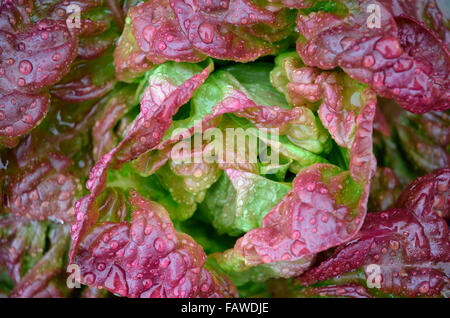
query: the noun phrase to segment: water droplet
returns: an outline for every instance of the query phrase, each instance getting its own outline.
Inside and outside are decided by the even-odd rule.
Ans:
[[[170,263],[171,262],[169,258],[165,258],[163,259],[162,259],[160,263],[160,267],[164,269],[168,267]]]
[[[316,45],[313,43],[312,43],[308,45],[307,52],[310,55],[314,55],[316,53],[317,49],[317,45]]]
[[[110,239],[111,238],[109,233],[105,233],[105,235],[103,235],[102,239],[104,243],[107,243]]]
[[[398,249],[400,245],[398,241],[393,240],[392,239],[389,243],[390,248],[394,250],[397,250]]]
[[[198,169],[195,169],[194,173],[194,177],[199,178],[203,175],[203,172],[201,168],[196,168]]]
[[[393,69],[397,72],[403,72],[409,70],[413,65],[413,61],[409,59],[400,59],[394,64]]]
[[[58,184],[63,185],[65,183],[66,179],[66,177],[64,175],[60,174],[57,179]]]
[[[298,231],[293,231],[292,236],[293,239],[296,240],[300,237],[300,232]]]
[[[145,279],[144,278],[143,283],[144,288],[150,288],[152,285],[152,281],[149,279]]]
[[[214,31],[214,27],[210,24],[206,22],[203,22],[199,27],[198,32],[201,39],[204,43],[209,44],[213,42],[215,32]]]
[[[30,61],[26,60],[22,60],[19,64],[19,72],[23,74],[23,75],[27,75],[30,74],[33,68],[33,67]]]
[[[356,39],[355,39],[351,37],[344,37],[340,42],[340,44],[344,50],[346,50],[350,47],[354,45],[356,43]]]
[[[28,124],[32,123],[33,121],[33,119],[31,115],[27,114],[26,114],[22,117],[22,121]]]
[[[424,294],[426,293],[430,290],[430,286],[429,282],[423,282],[419,287],[419,289],[420,293]]]
[[[395,58],[399,56],[403,53],[403,50],[399,42],[396,38],[390,36],[386,36],[378,41],[375,45],[375,49],[379,52],[386,58],[390,59]]]
[[[92,284],[95,280],[96,277],[95,276],[93,273],[89,273],[84,276],[84,279],[87,285],[88,285]]]
[[[328,123],[329,122],[330,123],[333,119],[333,114],[329,113],[326,115],[326,119]]]
[[[52,60],[55,61],[59,61],[61,59],[61,55],[59,53],[55,53],[52,57]]]
[[[365,57],[364,55],[363,62],[363,66],[367,68],[368,68],[374,65],[375,64],[375,60],[373,56],[371,55],[366,55]]]
[[[117,257],[122,257],[124,255],[125,251],[124,249],[121,249],[117,251],[116,254]]]
[[[201,285],[201,290],[202,292],[206,292],[208,291],[210,287],[209,284],[205,283]]]
[[[144,29],[143,32],[143,36],[146,41],[150,43],[152,42],[156,29],[155,27],[151,25],[147,25]]]
[[[296,240],[291,246],[291,250],[292,254],[296,256],[300,256],[300,255],[304,248],[304,244],[303,244],[298,240]]]
[[[166,246],[166,244],[164,240],[160,238],[157,238],[154,243],[154,248],[159,252],[163,252],[165,250]]]
[[[35,190],[33,190],[30,194],[29,196],[30,200],[35,201],[39,198],[38,192]]]
[[[384,72],[381,71],[374,74],[372,79],[373,85],[373,86],[377,88],[381,88],[384,84],[385,77]]]
[[[167,47],[166,43],[164,41],[160,41],[158,45],[158,49],[161,51],[164,51]]]
[[[184,25],[186,29],[188,29],[190,25],[190,21],[188,18],[186,21],[185,19]]]
[[[341,288],[337,288],[336,293],[340,295],[344,294],[346,291],[344,288],[340,287]]]
[[[61,193],[58,199],[61,201],[67,201],[65,200],[69,199],[70,195],[69,193],[64,191],[64,192]]]
[[[312,182],[311,182],[306,185],[306,189],[310,192],[314,191],[316,187],[316,184]]]
[[[151,225],[147,225],[144,230],[145,235],[149,235],[152,231],[152,227]]]

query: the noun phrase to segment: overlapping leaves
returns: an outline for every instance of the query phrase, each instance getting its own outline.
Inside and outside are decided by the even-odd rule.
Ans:
[[[333,255],[318,266],[299,277],[303,283],[310,283],[330,278],[341,275],[343,280],[360,282],[356,275],[351,276],[346,273],[362,267],[367,281],[384,293],[410,297],[419,296],[437,296],[448,291],[449,259],[449,246],[448,227],[444,218],[448,209],[449,173],[448,168],[420,178],[413,182],[402,194],[394,209],[368,214],[366,221],[361,231],[352,242],[337,248]],[[377,277],[373,274],[375,264],[378,268]]]
[[[444,110],[449,108],[448,78],[450,55],[447,47],[437,35],[420,21],[433,21],[433,16],[443,18],[436,1],[417,1],[410,6],[398,1],[380,1],[369,3],[362,1],[343,1],[349,12],[343,17],[330,12],[320,11],[298,16],[297,24],[301,35],[297,47],[299,53],[306,64],[324,69],[330,69],[339,66],[347,73],[357,80],[370,85],[379,94],[388,98],[394,98],[404,108],[415,113],[424,113],[431,110]],[[370,16],[365,12],[374,12],[368,6],[379,8],[376,17]],[[434,22],[434,26],[443,24]]]

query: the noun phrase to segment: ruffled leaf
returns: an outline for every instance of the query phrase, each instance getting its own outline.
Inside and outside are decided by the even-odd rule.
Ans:
[[[244,62],[254,60],[259,57],[273,53],[275,49],[272,44],[246,34],[240,27],[262,23],[272,25],[276,23],[276,18],[274,14],[268,10],[255,6],[249,0],[221,1],[216,0],[211,2],[202,1],[197,4],[190,5],[180,0],[172,0],[171,4],[173,11],[184,34],[194,48],[212,57],[220,59],[231,59],[235,61]]]
[[[0,65],[0,86],[5,90],[18,90],[32,92],[55,83],[69,70],[70,64],[76,56],[77,52],[77,38],[72,35],[67,28],[65,22],[45,19],[29,26],[24,30],[16,33],[0,32],[0,41],[2,49]]]
[[[116,82],[114,76],[114,71],[112,67],[112,61],[111,56],[106,54],[105,56],[91,61],[78,60],[72,64],[71,72],[67,75],[58,83],[51,88],[51,93],[55,96],[64,101],[73,103],[77,103],[102,97],[107,93],[112,90]]]
[[[14,297],[29,298],[33,297],[40,298],[58,298],[64,296],[62,292],[52,280],[60,273],[63,271],[64,258],[69,241],[69,232],[67,227],[63,229],[62,228],[53,234],[54,238],[51,238],[53,245],[38,262],[34,265],[14,288],[11,292],[9,296]]]
[[[122,34],[114,51],[114,62],[116,77],[118,79],[125,82],[132,82],[135,78],[143,75],[146,71],[151,69],[154,65],[146,58],[145,52],[143,52],[137,44],[133,34],[132,35],[131,23],[127,22],[124,27]]]
[[[53,154],[49,154],[50,160],[41,162],[14,176],[9,189],[9,209],[17,218],[24,217],[41,221],[49,219],[54,221],[72,223],[74,220],[74,211],[73,206],[76,200],[76,193],[79,193],[81,186],[79,179],[67,172],[67,170],[71,163],[69,158],[63,157]]]
[[[309,286],[302,286],[295,280],[289,279],[291,280],[275,280],[269,283],[270,289],[272,296],[277,298],[281,297],[286,298],[349,298],[371,298],[372,296],[363,285],[356,283],[336,283],[331,280],[329,284],[325,283]]]
[[[434,174],[429,174],[418,178],[405,189],[398,200],[397,205],[398,206],[408,210],[419,216],[423,214],[428,214],[432,212],[444,218],[449,218],[450,204],[449,200],[450,184],[450,172],[448,168],[446,169],[442,169]]]
[[[125,136],[118,145],[102,157],[91,170],[87,186],[92,194],[86,196],[76,203],[75,207],[77,214],[77,223],[72,226],[72,235],[73,243],[71,251],[72,258],[78,246],[79,240],[83,238],[92,225],[97,221],[98,215],[98,211],[95,205],[95,200],[104,190],[106,186],[107,171],[110,165],[117,167],[126,162],[136,158],[141,154],[155,147],[162,139],[164,133],[170,126],[172,121],[172,117],[181,106],[189,100],[196,89],[205,81],[212,69],[212,65],[210,65],[199,74],[194,75],[179,86],[175,86],[168,77],[160,86],[153,87],[153,85],[148,86],[143,95],[141,102],[141,111],[138,117],[132,124]]]
[[[183,33],[175,18],[172,10],[169,5],[169,1],[165,0],[158,1],[149,1],[130,9],[129,16],[131,20],[132,31],[137,43],[146,56],[149,61],[155,64],[161,64],[168,60],[176,61],[197,62],[204,60],[206,56],[198,52],[191,44],[188,39]]]
[[[46,114],[50,103],[48,93],[36,94],[30,94],[17,91],[7,92],[0,90],[0,136],[6,140],[11,140],[15,137],[20,136],[25,134],[38,125]]]
[[[405,190],[397,204],[397,208],[377,213],[369,214],[361,231],[352,242],[337,248],[332,257],[324,261],[320,265],[301,276],[301,281],[305,283],[311,283],[331,278],[362,267],[368,281],[382,292],[411,297],[424,296],[436,296],[446,289],[448,284],[448,267],[450,248],[447,223],[432,206],[436,202],[443,203],[444,208],[446,203],[439,200],[434,201],[432,197],[435,192],[439,198],[445,197],[449,184],[449,169],[444,169],[415,181],[409,188]],[[406,202],[413,196],[415,200]],[[422,193],[417,198],[416,193]]]
[[[233,60],[243,62],[254,60],[261,56],[273,53],[278,49],[278,44],[273,44],[265,40],[276,41],[284,39],[292,33],[292,11],[279,7],[273,12],[267,8],[257,6],[247,0],[220,1],[216,0],[212,1],[187,4],[182,1],[159,0],[142,3],[130,9],[129,13],[130,29],[125,26],[125,30],[128,34],[126,40],[120,44],[117,52],[128,50],[133,52],[134,60],[138,59],[143,62],[133,63],[136,65],[144,63],[142,52],[148,61],[156,64],[160,64],[168,60],[175,61],[198,62],[204,60],[208,56],[220,59]],[[116,64],[125,65],[120,59]],[[140,47],[137,51],[135,44]]]
[[[398,6],[394,9],[388,5],[388,1],[378,1],[371,3],[380,6],[380,28],[370,27],[365,14],[368,4],[360,2],[359,6],[351,6],[349,14],[342,18],[331,13],[319,12],[314,12],[306,16],[300,14],[297,20],[299,31],[305,37],[298,42],[297,49],[304,62],[308,65],[330,70],[338,65],[354,78],[370,85],[376,92],[384,97],[393,98],[404,108],[414,113],[424,113],[431,110],[444,110],[449,108],[448,88],[449,84],[448,78],[450,55],[447,48],[437,36],[422,23],[411,17],[405,16],[406,12],[401,11]]]
[[[303,272],[317,253],[350,240],[357,234],[362,225],[365,216],[371,178],[374,171],[375,160],[372,154],[372,125],[375,112],[375,104],[369,99],[359,112],[356,118],[357,126],[347,146],[350,152],[349,172],[330,164],[314,164],[307,168],[300,170],[293,182],[293,189],[263,218],[262,227],[251,230],[238,240],[234,248],[223,253],[214,256],[219,267],[228,273],[239,273],[241,279],[248,275],[248,279],[254,279],[259,267],[265,273],[257,279],[266,279],[270,277],[292,277]],[[330,131],[334,139],[339,140],[336,131]]]
[[[26,272],[37,262],[44,252],[46,236],[47,225],[36,221],[25,222],[10,215],[1,218],[0,221],[1,228],[0,237],[2,243],[0,251],[0,263],[6,267],[9,277],[14,283],[18,283]]]
[[[52,85],[68,72],[71,62],[75,59],[77,50],[77,38],[70,32],[62,21],[43,19],[35,23],[16,30],[15,27],[6,28],[0,32],[0,56],[0,87],[0,134],[2,143],[9,147],[17,145],[17,137],[26,133],[39,124],[46,113],[49,105],[48,93],[45,87]],[[8,14],[10,7],[5,3],[5,14]],[[28,21],[28,17],[23,20]]]
[[[319,115],[322,123],[339,146],[348,148],[352,144],[357,125],[356,119],[362,105],[371,104],[376,104],[376,97],[373,91],[365,87],[356,81],[341,73],[333,72],[335,73],[321,72],[315,68],[303,67],[301,60],[294,53],[288,53],[278,57],[277,65],[271,74],[272,81],[279,91],[285,93],[289,101],[295,105],[304,105],[315,110],[317,103],[321,103],[318,110]],[[317,127],[316,130],[320,131]]]
[[[218,230],[219,234],[226,233],[230,235],[239,235],[253,229],[261,226],[261,222],[264,217],[282,198],[291,189],[288,184],[273,181],[252,173],[231,169],[225,169],[225,173],[218,182],[208,190],[204,202],[201,207],[201,212],[212,225]]]
[[[386,210],[394,206],[398,198],[401,193],[401,188],[397,177],[394,172],[390,168],[386,167],[377,167],[376,173],[371,183],[370,195],[368,205],[368,211],[373,211],[373,212]]]
[[[134,192],[130,197],[132,207],[131,224],[127,222],[117,223],[100,223],[82,241],[78,252],[73,261],[80,266],[82,276],[81,280],[83,284],[104,288],[116,294],[131,297],[213,297],[236,296],[236,290],[228,280],[204,268],[205,254],[192,238],[182,233],[176,232],[167,213],[161,205],[144,200],[141,196]]]
[[[119,138],[114,131],[114,128],[123,116],[129,112],[131,108],[137,104],[137,99],[135,95],[136,86],[128,86],[113,92],[111,97],[110,95],[105,102],[104,100],[105,105],[102,111],[99,115],[92,129],[93,143],[93,154],[95,159],[98,160],[104,155],[111,150],[118,144]]]
[[[393,119],[393,123],[399,138],[399,143],[406,156],[415,169],[421,172],[429,173],[435,170],[448,167],[450,164],[450,153],[449,149],[450,139],[450,134],[448,127],[450,120],[448,113],[444,112],[431,112],[419,116],[406,112],[398,112]]]

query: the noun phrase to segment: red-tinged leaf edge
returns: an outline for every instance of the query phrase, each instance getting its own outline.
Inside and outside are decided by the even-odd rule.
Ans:
[[[163,207],[156,203],[147,201],[135,192],[131,192],[129,198],[133,211],[131,215],[131,224],[127,222],[115,223],[108,222],[98,224],[81,242],[73,262],[81,267],[81,282],[90,286],[104,288],[113,293],[126,297],[156,298],[165,297],[237,297],[237,291],[229,280],[224,277],[217,278],[204,267],[206,256],[201,248],[192,238],[185,234],[176,232],[168,214]]]
[[[107,172],[110,166],[116,168],[123,163],[136,158],[141,154],[153,148],[161,141],[165,131],[169,128],[172,122],[172,117],[181,106],[187,102],[206,79],[213,68],[212,63],[199,74],[195,75],[171,92],[164,100],[154,102],[151,98],[147,99],[143,98],[141,105],[141,112],[138,117],[132,124],[126,135],[117,146],[103,156],[91,170],[86,186],[91,193],[80,200],[76,203],[75,208],[77,222],[73,225],[71,234],[73,241],[72,247],[70,253],[70,259],[72,260],[78,247],[79,242],[96,222],[98,218],[98,210],[95,202],[97,198],[105,189]]]

